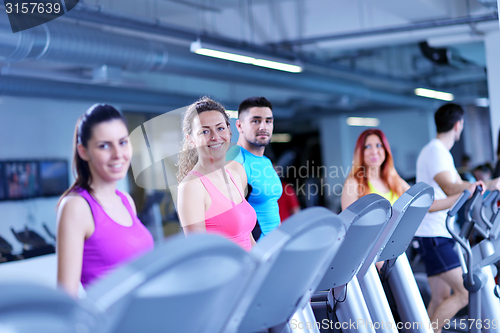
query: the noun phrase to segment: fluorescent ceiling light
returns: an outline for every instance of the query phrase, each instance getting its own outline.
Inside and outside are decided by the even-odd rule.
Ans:
[[[228,112],[229,118],[236,119],[238,118],[238,111],[232,110],[226,110],[227,114]]]
[[[346,121],[347,125],[352,126],[358,126],[375,127],[379,126],[380,122],[381,121],[377,118],[354,117],[353,117],[348,117]]]
[[[252,64],[255,60],[255,58],[250,57],[231,53],[220,51],[210,49],[200,48],[193,52],[198,54],[212,57],[231,61],[238,62],[246,64]]]
[[[199,40],[198,40],[191,43],[190,50],[191,52],[202,55],[226,60],[268,68],[278,70],[295,73],[299,73],[302,71],[302,67],[298,65],[281,61],[282,60],[276,61],[268,59],[261,59],[259,55],[246,55],[241,51],[236,51],[239,53],[235,53],[231,50],[227,50],[220,47],[210,46],[210,49],[206,44],[204,48]]]
[[[475,101],[475,105],[479,107],[488,107],[490,104],[489,98],[476,98]]]
[[[430,98],[447,101],[452,101],[454,98],[453,94],[429,89],[422,88],[418,88],[416,89],[415,90],[415,94],[419,96]]]
[[[300,73],[302,70],[301,66],[289,64],[273,61],[261,59],[255,59],[255,60],[252,64],[256,66],[268,68],[278,70],[294,73]]]
[[[291,141],[291,135],[287,133],[283,133],[281,134],[273,134],[271,140],[271,142],[276,143],[287,143]]]

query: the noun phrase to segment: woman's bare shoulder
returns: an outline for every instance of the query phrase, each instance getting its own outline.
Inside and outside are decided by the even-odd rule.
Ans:
[[[79,194],[74,192],[71,192],[65,196],[61,201],[60,205],[59,206],[59,210],[64,210],[79,211],[83,212],[84,211],[89,211],[90,208],[88,203],[86,199]]]
[[[248,182],[247,177],[245,169],[241,164],[235,161],[232,161],[226,165],[227,168],[235,179],[236,180],[242,183],[244,183],[243,186],[246,186],[247,180]],[[230,171],[235,171],[233,172]]]
[[[358,186],[358,184],[357,180],[353,177],[350,176],[346,178],[344,185],[346,186],[353,187]]]
[[[238,172],[238,173],[243,172],[245,172],[243,165],[236,161],[232,160],[225,166],[228,168],[232,170],[234,170]]]
[[[204,187],[198,175],[189,174],[184,178],[178,186],[179,194],[180,195],[187,194],[202,193],[199,191],[203,190]]]
[[[68,227],[75,232],[80,232],[87,237],[93,231],[93,215],[90,206],[85,198],[76,193],[70,193],[63,198],[58,208],[57,220],[59,226],[58,230],[65,229]]]

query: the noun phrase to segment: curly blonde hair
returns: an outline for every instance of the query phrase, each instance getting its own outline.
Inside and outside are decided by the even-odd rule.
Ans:
[[[183,137],[181,144],[181,148],[177,165],[179,169],[176,175],[179,184],[194,167],[198,161],[197,149],[191,147],[189,140],[187,139],[187,135],[192,135],[192,128],[194,117],[204,112],[211,111],[217,111],[222,114],[228,127],[230,126],[230,121],[225,109],[220,103],[216,102],[208,97],[204,96],[189,106],[188,107],[184,114],[182,125]]]

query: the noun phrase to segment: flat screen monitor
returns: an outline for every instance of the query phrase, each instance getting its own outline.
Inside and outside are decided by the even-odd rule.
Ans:
[[[0,200],[6,200],[6,181],[4,177],[4,163],[2,162],[0,162]]]
[[[32,161],[8,161],[4,162],[5,190],[6,198],[10,200],[32,198],[40,195],[40,191],[38,171],[38,162]]]
[[[66,160],[43,160],[39,162],[40,168],[40,178],[41,196],[60,196],[63,192],[67,190],[69,186],[69,180],[68,165]]]

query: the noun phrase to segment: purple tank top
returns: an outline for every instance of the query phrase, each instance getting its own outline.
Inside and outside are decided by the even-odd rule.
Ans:
[[[108,272],[148,251],[153,249],[154,243],[152,235],[140,221],[133,211],[126,196],[117,190],[116,191],[132,218],[133,222],[131,226],[123,226],[117,223],[110,218],[99,204],[86,190],[80,189],[75,192],[87,200],[92,212],[95,226],[94,232],[84,243],[83,258],[81,280],[83,287],[86,287],[97,279],[102,277]]]

